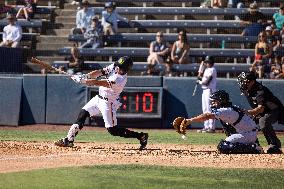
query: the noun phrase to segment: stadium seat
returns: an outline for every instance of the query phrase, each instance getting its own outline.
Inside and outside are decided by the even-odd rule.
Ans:
[[[244,8],[239,9],[233,8],[224,8],[214,9],[210,8],[188,7],[117,7],[116,9],[117,13],[127,15],[132,15],[130,14],[137,15],[210,15],[214,16],[219,15],[239,15],[244,14],[248,12],[248,9]],[[273,14],[279,10],[278,6],[277,8],[260,8],[259,11],[266,15],[272,16]],[[94,9],[94,13],[97,14],[101,14],[101,12],[105,9],[102,7],[96,7],[92,9]]]
[[[251,42],[256,42],[258,37],[254,36],[244,36],[233,34],[209,34],[211,35],[203,34],[189,34],[188,37],[189,42],[216,42],[220,41],[225,40],[226,44],[228,42],[240,43]],[[155,40],[156,33],[120,33],[122,34],[112,35],[107,37],[107,41],[122,42],[134,41],[141,42],[150,42]],[[69,41],[83,42],[86,41],[86,40],[83,35],[69,35]],[[164,34],[164,40],[168,42],[173,42],[177,40],[177,34]]]
[[[147,57],[149,54],[149,49],[147,48],[124,47],[119,48],[115,47],[111,47],[107,48],[87,49],[79,49],[79,53],[83,56],[123,56],[142,57]],[[208,48],[204,49],[196,48],[191,48],[189,54],[189,56],[198,57],[203,57],[207,55],[217,57],[230,57],[234,58],[241,57],[245,58],[246,57],[250,57],[254,56],[254,49],[220,49]],[[58,52],[61,55],[70,55],[70,47],[66,47],[64,48],[60,48]]]

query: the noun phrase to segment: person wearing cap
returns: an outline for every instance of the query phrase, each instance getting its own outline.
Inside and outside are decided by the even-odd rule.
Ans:
[[[3,37],[2,35],[3,40],[0,44],[0,47],[10,47],[14,48],[19,47],[21,38],[22,38],[22,27],[15,23],[16,19],[15,19],[14,15],[10,14],[7,16],[8,23],[9,23],[8,25],[4,27],[3,32]]]
[[[116,12],[115,8],[116,8],[114,3],[112,2],[106,2],[105,5],[105,9],[106,10],[102,11],[102,25],[104,29],[104,35],[113,35],[117,33],[118,28],[118,24],[117,20],[125,21],[125,22],[129,23],[130,26],[133,27],[133,23],[126,18],[121,16]]]
[[[86,0],[84,0],[82,3],[83,8],[77,12],[76,17],[76,28],[73,28],[71,33],[74,34],[84,34],[86,31],[91,25],[92,17],[95,15],[93,9],[89,8],[89,2]]]
[[[214,66],[214,61],[212,57],[208,56],[206,56],[204,60],[201,64],[205,65],[205,69],[203,73],[198,75],[201,76],[202,74],[202,77],[198,77],[196,83],[201,85],[202,91],[203,89],[202,96],[202,110],[204,114],[209,113],[211,113],[210,100],[210,95],[216,91],[217,77],[217,72]],[[202,133],[214,133],[215,131],[215,120],[213,119],[209,119],[204,121],[204,128],[200,130],[197,130],[197,132]]]
[[[274,48],[277,44],[277,39],[279,38],[278,34],[276,37],[275,33],[276,33],[272,28],[271,26],[267,26],[265,29],[265,31],[267,38],[268,43],[271,44],[273,50],[275,50]],[[277,33],[279,33],[278,31]]]
[[[263,23],[267,22],[266,21],[266,18],[264,14],[258,11],[258,7],[256,3],[252,3],[249,7],[249,11],[246,13],[242,15],[240,15],[241,23],[243,25],[245,25],[245,29],[243,31],[241,35],[246,36],[258,36],[258,35],[264,28]]]
[[[102,41],[103,35],[103,28],[100,22],[98,17],[97,16],[93,16],[92,19],[91,27],[85,32],[84,37],[84,38],[88,40],[82,45],[81,44],[80,48],[92,48],[94,49],[99,47],[103,45],[103,39]]]
[[[281,101],[266,87],[260,83],[256,81],[256,76],[254,72],[243,72],[237,77],[238,84],[242,93],[247,99],[252,109],[247,110],[245,113],[250,116],[253,117],[260,127],[266,139],[269,146],[267,153],[276,154],[282,153],[281,148],[281,143],[274,130],[272,124],[276,123],[279,119],[280,111],[283,106]]]
[[[281,5],[278,12],[276,13],[274,13],[273,18],[273,23],[277,26],[275,27],[279,30],[281,30],[283,25],[284,25],[284,5]]]
[[[133,62],[131,58],[127,56],[121,57],[115,62],[102,69],[95,70],[87,74],[85,78],[79,81],[80,83],[85,84],[89,86],[95,86],[99,87],[98,94],[93,97],[81,110],[75,123],[71,125],[66,137],[62,138],[55,142],[55,146],[66,147],[73,147],[75,138],[84,126],[85,120],[89,117],[93,117],[101,113],[104,121],[104,125],[109,133],[113,136],[117,136],[127,138],[132,138],[140,140],[140,145],[139,150],[144,150],[146,147],[148,139],[148,133],[132,131],[123,127],[117,126],[116,110],[121,106],[120,99],[120,95],[124,88],[127,82],[127,74],[131,69],[133,65]],[[103,76],[104,80],[101,76]]]

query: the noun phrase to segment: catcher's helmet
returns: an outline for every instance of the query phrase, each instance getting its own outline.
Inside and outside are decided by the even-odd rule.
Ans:
[[[210,106],[211,108],[215,108],[226,107],[231,106],[231,104],[230,100],[229,95],[226,91],[222,90],[219,90],[215,92],[210,95]],[[218,102],[216,105],[216,101]]]
[[[248,89],[248,85],[250,81],[252,81],[256,80],[256,76],[254,72],[242,72],[237,78],[238,84],[241,90],[242,91],[246,91]]]
[[[120,57],[115,63],[115,66],[117,66],[124,71],[127,72],[130,70],[133,65],[133,62],[131,58],[127,56],[122,56],[124,57]]]
[[[204,60],[204,63],[209,63],[211,65],[215,64],[214,63],[213,57],[209,56],[206,56]]]

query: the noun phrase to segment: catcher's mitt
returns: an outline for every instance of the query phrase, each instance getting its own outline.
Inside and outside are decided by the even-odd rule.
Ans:
[[[186,129],[189,124],[187,120],[185,119],[187,118],[182,117],[179,117],[175,118],[172,124],[174,128],[176,131],[177,132],[180,134],[181,134],[185,135],[186,133]]]

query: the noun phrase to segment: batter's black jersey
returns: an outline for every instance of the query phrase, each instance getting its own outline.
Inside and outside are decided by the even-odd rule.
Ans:
[[[247,98],[249,103],[252,108],[256,108],[259,105],[263,105],[265,108],[263,114],[265,114],[282,106],[282,104],[280,100],[276,97],[273,94],[269,89],[258,82],[255,82],[255,83],[246,95]]]

